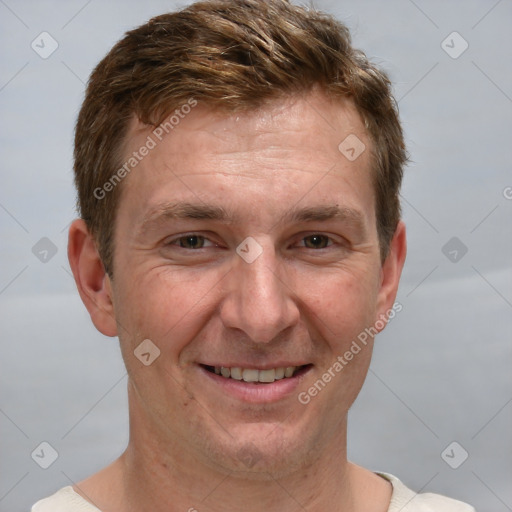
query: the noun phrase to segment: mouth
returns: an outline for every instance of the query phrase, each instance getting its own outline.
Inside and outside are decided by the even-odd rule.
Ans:
[[[295,377],[307,370],[311,365],[285,366],[266,369],[262,369],[235,367],[200,365],[209,372],[218,375],[227,379],[231,379],[248,383],[260,383],[269,384],[284,379]]]
[[[313,368],[313,364],[281,366],[273,368],[246,368],[239,366],[218,366],[198,364],[203,374],[224,396],[228,395],[244,402],[266,404],[279,401],[293,395],[302,379]]]

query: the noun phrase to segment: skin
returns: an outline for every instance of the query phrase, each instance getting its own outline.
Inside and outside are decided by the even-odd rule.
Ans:
[[[364,383],[371,357],[371,340],[306,406],[298,401],[298,394],[308,390],[363,331],[393,307],[406,250],[405,227],[400,221],[385,262],[381,262],[370,170],[370,142],[355,107],[349,100],[332,102],[316,89],[308,94],[273,103],[256,112],[230,115],[198,105],[156,146],[124,180],[115,229],[114,279],[105,274],[93,239],[81,219],[72,224],[69,235],[69,259],[79,291],[97,329],[107,336],[118,336],[129,377],[130,442],[124,454],[110,466],[74,487],[77,492],[106,512],[190,510],[209,511],[387,511],[392,491],[388,481],[347,461],[346,445],[347,413]],[[198,364],[254,367],[277,366],[276,361],[311,365],[292,391],[276,400],[249,401],[229,393]],[[158,205],[182,202],[222,207],[229,216],[225,219],[158,218]],[[289,219],[289,212],[327,206],[340,208],[343,215],[325,219]],[[126,142],[126,156],[141,147],[152,130],[133,120]],[[353,133],[366,145],[366,149],[353,163],[338,151],[338,144]],[[160,356],[147,367],[133,353],[143,339],[149,339],[160,349]],[[248,264],[235,251],[247,236],[255,239],[263,251],[256,260]],[[186,243],[190,234],[196,235],[193,246]]]

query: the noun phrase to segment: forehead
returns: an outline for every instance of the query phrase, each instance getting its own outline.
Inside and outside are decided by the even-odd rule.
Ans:
[[[261,203],[263,198],[268,209],[275,210],[279,202],[284,208],[287,200],[294,202],[309,186],[311,198],[316,195],[316,201],[326,198],[339,185],[344,194],[344,203],[365,196],[372,196],[370,169],[370,143],[362,121],[353,103],[347,99],[333,101],[316,91],[308,94],[275,101],[258,110],[236,113],[221,112],[200,104],[170,114],[159,127],[147,127],[133,118],[123,151],[125,162],[145,146],[151,148],[137,163],[123,183],[122,203],[128,202],[144,217],[164,203],[175,200],[177,195],[189,202],[193,198],[211,203],[212,197],[205,197],[209,192],[223,195],[224,204],[234,200],[239,192],[247,200],[248,192]],[[361,154],[352,159],[354,151]]]
[[[289,148],[308,149],[317,152],[325,152],[326,156],[342,142],[347,135],[355,135],[368,146],[369,142],[362,120],[352,100],[348,98],[330,99],[317,88],[308,93],[275,99],[257,109],[233,113],[225,112],[205,105],[191,98],[166,116],[158,127],[149,127],[139,122],[136,117],[132,117],[122,151],[126,157],[145,144],[148,135],[158,147],[164,144],[175,153],[200,159],[202,153],[190,153],[190,149],[206,148],[208,154],[215,153],[238,152],[276,149],[278,144],[282,149]]]

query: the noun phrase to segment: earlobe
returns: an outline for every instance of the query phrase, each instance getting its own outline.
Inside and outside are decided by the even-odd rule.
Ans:
[[[406,231],[405,224],[401,220],[398,224],[391,242],[389,252],[382,266],[381,275],[381,280],[377,304],[377,319],[388,318],[391,311],[394,311],[394,305],[401,275],[407,252]]]
[[[117,336],[117,331],[110,279],[106,273],[93,237],[90,233],[85,222],[81,219],[77,219],[70,225],[68,241],[68,258],[80,296],[89,313],[96,328],[106,336]]]

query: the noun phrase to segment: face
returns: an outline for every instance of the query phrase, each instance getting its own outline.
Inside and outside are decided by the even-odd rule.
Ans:
[[[228,115],[198,105],[160,142],[147,127],[133,123],[125,148],[127,158],[152,136],[156,144],[124,181],[116,223],[112,299],[123,356],[130,376],[131,427],[161,445],[185,452],[218,469],[279,472],[299,467],[323,453],[343,436],[347,412],[363,383],[370,361],[371,341],[337,372],[332,365],[348,351],[353,341],[392,306],[398,282],[396,265],[381,264],[370,170],[370,143],[358,114],[350,101],[332,103],[316,92],[248,114]],[[352,133],[367,147],[356,160],[346,158],[337,146]],[[134,354],[143,340],[152,340],[146,362],[152,361],[157,346],[160,355],[146,366]],[[330,367],[331,379],[313,393],[308,392]]]

